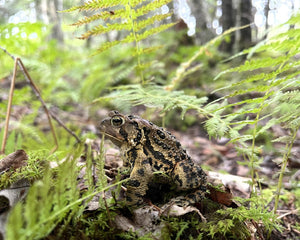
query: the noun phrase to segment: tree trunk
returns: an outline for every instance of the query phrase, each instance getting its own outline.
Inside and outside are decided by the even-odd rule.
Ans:
[[[49,20],[51,24],[53,24],[51,35],[51,36],[52,39],[56,39],[60,44],[63,44],[64,40],[63,32],[61,28],[61,14],[57,12],[64,9],[62,9],[62,0],[48,0],[47,3],[47,11]]]
[[[35,0],[35,2],[34,0],[35,4],[36,20],[42,22],[43,22],[43,16],[44,12],[43,14],[42,1],[40,0]]]
[[[270,9],[269,4],[269,0],[267,0],[265,5],[264,8],[264,13],[266,21],[265,24],[265,31],[267,31],[269,26],[268,23],[268,18]],[[265,39],[267,35],[265,33]]]
[[[235,15],[236,17],[235,11],[233,7],[233,3],[232,0],[222,0],[222,11],[221,22],[220,22],[222,26],[223,32],[229,29],[230,28],[235,26]],[[233,34],[231,34],[227,39],[222,42],[220,46],[220,50],[231,54],[233,52],[234,38]]]
[[[240,5],[240,22],[241,26],[249,25],[254,22],[253,21],[252,6],[251,0],[241,0]],[[252,43],[252,30],[250,26],[247,26],[249,27],[240,30],[240,37],[238,51],[240,51],[242,50],[250,47]]]
[[[208,24],[212,25],[211,24],[212,20],[213,22],[213,17],[208,13],[213,12],[214,12],[212,8],[207,1],[191,0],[193,1],[189,1],[189,5],[191,9],[192,14],[196,19],[196,32],[195,37],[197,45],[198,44],[204,44],[215,37],[216,35],[213,31],[212,27],[208,27]]]

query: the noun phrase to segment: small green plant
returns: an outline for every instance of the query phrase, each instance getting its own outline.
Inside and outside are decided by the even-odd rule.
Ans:
[[[7,225],[7,239],[39,239],[51,235],[54,230],[57,237],[65,236],[65,232],[77,223],[91,229],[95,228],[95,222],[84,214],[85,208],[94,196],[122,183],[123,181],[107,186],[107,181],[103,172],[104,162],[103,158],[96,160],[99,161],[98,168],[98,181],[94,183],[91,155],[87,155],[87,167],[85,171],[85,181],[87,185],[85,190],[81,191],[79,187],[78,176],[81,169],[77,164],[77,160],[83,151],[83,147],[78,147],[76,150],[64,155],[65,161],[58,163],[58,167],[50,168],[49,164],[49,160],[45,159],[39,170],[34,168],[35,164],[40,164],[41,153],[34,155],[35,158],[29,166],[29,170],[25,170],[16,175],[15,179],[29,175],[33,181],[33,174],[35,181],[29,190],[25,202],[19,202],[11,211]],[[101,197],[100,196],[99,205],[103,212],[98,217],[97,223],[104,222],[104,216],[110,221],[114,215],[109,212]],[[56,153],[59,159],[63,159],[63,154]],[[103,234],[108,228],[103,226]],[[53,154],[51,160],[56,157]],[[91,232],[87,235],[95,234]]]
[[[206,99],[187,95],[182,91],[174,91],[181,79],[186,76],[183,70],[177,73],[178,77],[166,87],[151,85],[133,85],[121,86],[108,95],[95,100],[96,101],[109,100],[118,106],[121,101],[122,105],[127,102],[132,105],[143,105],[160,109],[164,112],[177,108],[182,109],[182,118],[187,110],[194,109],[203,117],[207,119],[204,124],[209,136],[217,138],[225,136],[230,139],[230,143],[234,143],[239,154],[244,157],[245,163],[250,169],[252,196],[255,201],[250,201],[249,213],[260,206],[264,213],[256,215],[269,227],[275,227],[268,222],[266,216],[270,217],[264,201],[259,201],[259,190],[256,186],[259,178],[258,170],[262,160],[260,155],[264,149],[264,145],[258,145],[257,139],[267,133],[269,129],[275,126],[279,126],[286,132],[286,136],[272,139],[271,143],[278,142],[284,144],[281,167],[277,184],[273,212],[276,213],[281,193],[282,183],[289,157],[300,126],[300,98],[299,61],[296,57],[300,44],[300,29],[290,27],[279,32],[256,46],[241,53],[241,55],[246,55],[247,59],[244,63],[220,73],[216,78],[216,80],[230,74],[240,80],[227,83],[225,87],[215,90],[223,93],[224,97],[205,105]],[[298,23],[300,19],[300,14],[291,18],[286,24],[292,26]],[[193,57],[189,62],[189,66],[197,58]],[[184,63],[181,68],[186,69]]]
[[[84,206],[81,201],[76,201],[79,197],[79,190],[77,187],[77,180],[79,169],[76,165],[76,162],[70,158],[69,158],[55,169],[51,169],[48,165],[49,163],[45,164],[45,168],[43,171],[43,177],[39,180],[36,181],[30,189],[25,203],[19,202],[12,211],[9,218],[7,228],[7,239],[37,239],[46,236],[64,219],[68,219],[68,221]]]
[[[274,55],[271,57],[267,55],[258,59],[254,58],[245,61],[245,63],[237,67],[229,69],[219,75],[236,72],[246,76],[243,80],[231,84],[222,89],[231,90],[229,94],[223,98],[224,100],[246,96],[251,93],[258,93],[257,97],[244,99],[241,101],[217,107],[214,112],[221,116],[224,111],[235,106],[240,106],[239,110],[231,114],[225,115],[219,118],[222,122],[211,119],[206,122],[207,130],[211,125],[211,121],[215,121],[216,125],[220,123],[225,122],[227,126],[224,130],[230,137],[232,142],[238,146],[237,149],[248,161],[250,169],[252,181],[252,192],[256,194],[255,186],[258,175],[256,170],[259,166],[260,161],[259,154],[263,147],[256,144],[256,139],[263,134],[274,125],[281,125],[283,129],[286,129],[287,135],[279,138],[273,139],[273,142],[280,142],[285,144],[275,200],[274,212],[276,212],[284,175],[289,157],[291,153],[291,149],[296,139],[296,134],[300,126],[300,100],[299,87],[300,81],[298,76],[300,72],[298,69],[300,63],[295,57],[298,51],[300,34],[299,29],[290,28],[282,33],[277,34],[266,41],[249,50],[244,51],[244,54],[248,54],[249,59],[255,53],[257,54],[269,51]],[[240,136],[239,131],[251,126],[251,134]],[[300,19],[300,15],[291,18],[287,23],[291,26]],[[254,87],[246,87],[250,84],[255,84]],[[211,103],[212,106],[219,103]]]
[[[26,165],[20,168],[16,169],[16,170],[12,168],[5,172],[1,173],[0,178],[0,189],[4,189],[8,187],[12,184],[17,182],[20,180],[27,180],[29,183],[41,178],[44,172],[44,168],[46,164],[48,164],[49,159],[50,159],[49,155],[49,151],[41,150],[36,150],[38,151],[33,151],[28,154],[28,158],[26,161]]]

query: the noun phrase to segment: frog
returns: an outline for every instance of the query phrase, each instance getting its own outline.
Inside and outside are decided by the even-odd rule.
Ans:
[[[125,115],[115,110],[108,112],[108,117],[102,120],[97,126],[101,133],[105,135],[111,142],[119,148],[124,168],[128,170],[129,179],[126,184],[126,201],[129,206],[139,206],[145,203],[145,197],[150,184],[159,176],[168,181],[174,186],[178,192],[183,192],[188,193],[184,196],[179,196],[175,198],[174,202],[181,206],[186,206],[198,203],[204,199],[207,188],[207,176],[203,169],[193,161],[176,137],[163,128],[158,126],[147,120],[135,115]]]

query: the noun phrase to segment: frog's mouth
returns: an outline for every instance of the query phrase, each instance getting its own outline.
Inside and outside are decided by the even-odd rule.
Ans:
[[[111,130],[110,131],[111,123],[110,118],[105,118],[98,126],[98,128],[101,134],[108,138],[114,144],[119,147],[121,147],[122,143],[123,143],[122,140],[117,137],[115,132]]]
[[[106,131],[105,131],[101,129],[100,128],[100,133],[106,137],[114,144],[119,147],[121,147],[122,143],[122,141],[116,137]]]

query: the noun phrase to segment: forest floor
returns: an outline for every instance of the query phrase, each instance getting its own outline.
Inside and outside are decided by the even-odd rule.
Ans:
[[[250,197],[250,185],[246,182],[251,181],[249,169],[245,164],[245,159],[241,156],[239,156],[233,144],[229,143],[229,139],[209,139],[201,124],[195,124],[184,131],[167,128],[179,141],[186,150],[196,164],[200,165],[214,178],[220,179],[225,186],[229,188],[234,197],[240,197],[246,199]],[[275,230],[272,232],[271,239],[298,239],[300,236],[299,228],[300,216],[296,206],[299,206],[299,200],[292,194],[287,194],[288,197],[281,199],[278,211],[278,219],[280,219],[281,231]],[[263,149],[260,155],[262,162],[256,172],[261,180],[260,184],[263,189],[273,189],[273,195],[275,195],[275,189],[278,179],[282,157],[279,150],[285,147],[281,144],[276,144],[271,147],[269,146]],[[288,166],[288,171],[283,180],[283,186],[285,193],[291,191],[294,186],[291,182],[299,182],[300,178],[300,131],[293,147]],[[94,114],[91,118],[88,115],[82,116],[82,111],[77,111],[68,116],[67,112],[64,113],[64,119],[79,119],[78,126],[81,126],[83,132],[91,131],[100,136],[96,128],[97,124],[106,117],[109,111],[108,109],[101,109]],[[106,166],[110,170],[112,166],[117,167],[122,167],[122,162],[119,155],[119,151],[109,140],[105,140]],[[280,128],[270,128],[271,133],[279,137],[288,134]],[[258,235],[259,230],[258,223],[254,227],[258,228],[253,233],[252,239],[267,239],[262,233]],[[274,206],[274,198],[265,206],[271,210]],[[144,109],[134,108],[134,114],[141,115]],[[147,208],[146,210],[136,213],[136,218],[140,214],[145,218],[145,211],[151,211]],[[139,225],[149,224],[149,222],[143,220]],[[159,119],[150,119],[155,123]],[[181,212],[182,216],[187,212]],[[293,227],[298,225],[298,228]]]
[[[250,194],[250,186],[246,183],[250,178],[249,168],[245,164],[243,157],[238,155],[233,144],[229,143],[229,139],[209,139],[200,124],[191,125],[186,131],[175,130],[168,127],[167,128],[180,142],[187,151],[195,163],[199,164],[212,175],[217,174],[219,178],[230,190],[234,197],[249,198]],[[296,199],[294,194],[289,194],[287,198],[281,199],[278,211],[278,217],[281,221],[282,231],[273,230],[271,239],[299,239],[300,235],[299,226],[300,219],[299,210],[297,213],[297,204],[299,207],[299,199]],[[285,146],[279,144],[274,146],[274,143],[272,147],[268,146],[261,151],[260,156],[262,161],[257,171],[260,179],[262,188],[265,189],[276,186],[282,157],[279,150]],[[73,112],[69,112],[56,109],[51,109],[63,122],[68,123],[81,129],[81,134],[91,132],[99,136],[98,143],[100,138],[99,132],[96,129],[97,123],[107,116],[109,110],[103,109],[96,112],[94,116],[89,116],[82,106],[78,105],[72,109],[78,109]],[[283,187],[287,193],[292,190],[293,186],[292,182],[298,182],[298,189],[300,178],[300,131],[293,147],[288,166],[288,171],[283,180]],[[106,158],[106,164],[110,169],[112,165],[119,168],[122,164],[118,155],[119,151],[107,140],[105,144]],[[12,112],[11,121],[16,122],[20,121],[23,117],[31,112],[29,104],[22,106],[13,106]],[[44,126],[45,134],[49,134],[49,129],[45,115],[42,111],[37,117],[34,124],[36,126]],[[3,80],[1,83],[0,101],[6,100],[8,95],[1,91],[8,90],[8,85]],[[271,133],[278,137],[287,134],[280,128],[270,128]],[[268,208],[273,210],[274,200],[268,203]],[[266,239],[262,234],[259,239]],[[133,114],[141,115],[138,111]],[[60,128],[55,131],[64,131]],[[150,121],[156,122],[157,118]],[[257,238],[248,238],[252,240]]]
[[[246,199],[250,197],[250,185],[247,183],[251,181],[249,168],[244,164],[247,160],[238,154],[233,144],[229,143],[229,139],[209,139],[200,123],[190,127],[185,131],[175,130],[167,128],[179,141],[186,150],[193,160],[207,170],[209,176],[221,180],[224,185],[229,188],[234,197],[240,197]],[[277,211],[278,217],[281,221],[280,224],[282,228],[281,231],[274,230],[271,235],[271,239],[299,239],[300,235],[299,227],[300,218],[299,209],[299,200],[292,194],[287,194],[288,197],[281,199],[279,208]],[[263,189],[273,188],[273,195],[275,195],[275,187],[278,181],[278,177],[281,166],[282,158],[279,150],[284,148],[284,144],[276,144],[271,147],[264,148],[260,154],[262,161],[256,173],[261,180],[260,185]],[[291,191],[295,185],[291,184],[297,182],[296,187],[299,187],[300,175],[300,132],[298,132],[297,140],[292,149],[292,153],[289,159],[288,169],[283,180],[284,193]],[[108,140],[105,146],[107,159],[114,161],[115,157],[110,157],[118,155],[118,150]],[[288,135],[280,128],[273,127],[269,130],[278,137]],[[106,118],[107,109],[99,111],[100,119]],[[270,209],[274,208],[274,197],[266,207]],[[255,233],[251,239],[267,239],[261,234],[259,238],[254,237]],[[116,161],[116,165],[120,165],[120,162]],[[298,228],[294,228],[293,226],[298,226]]]

